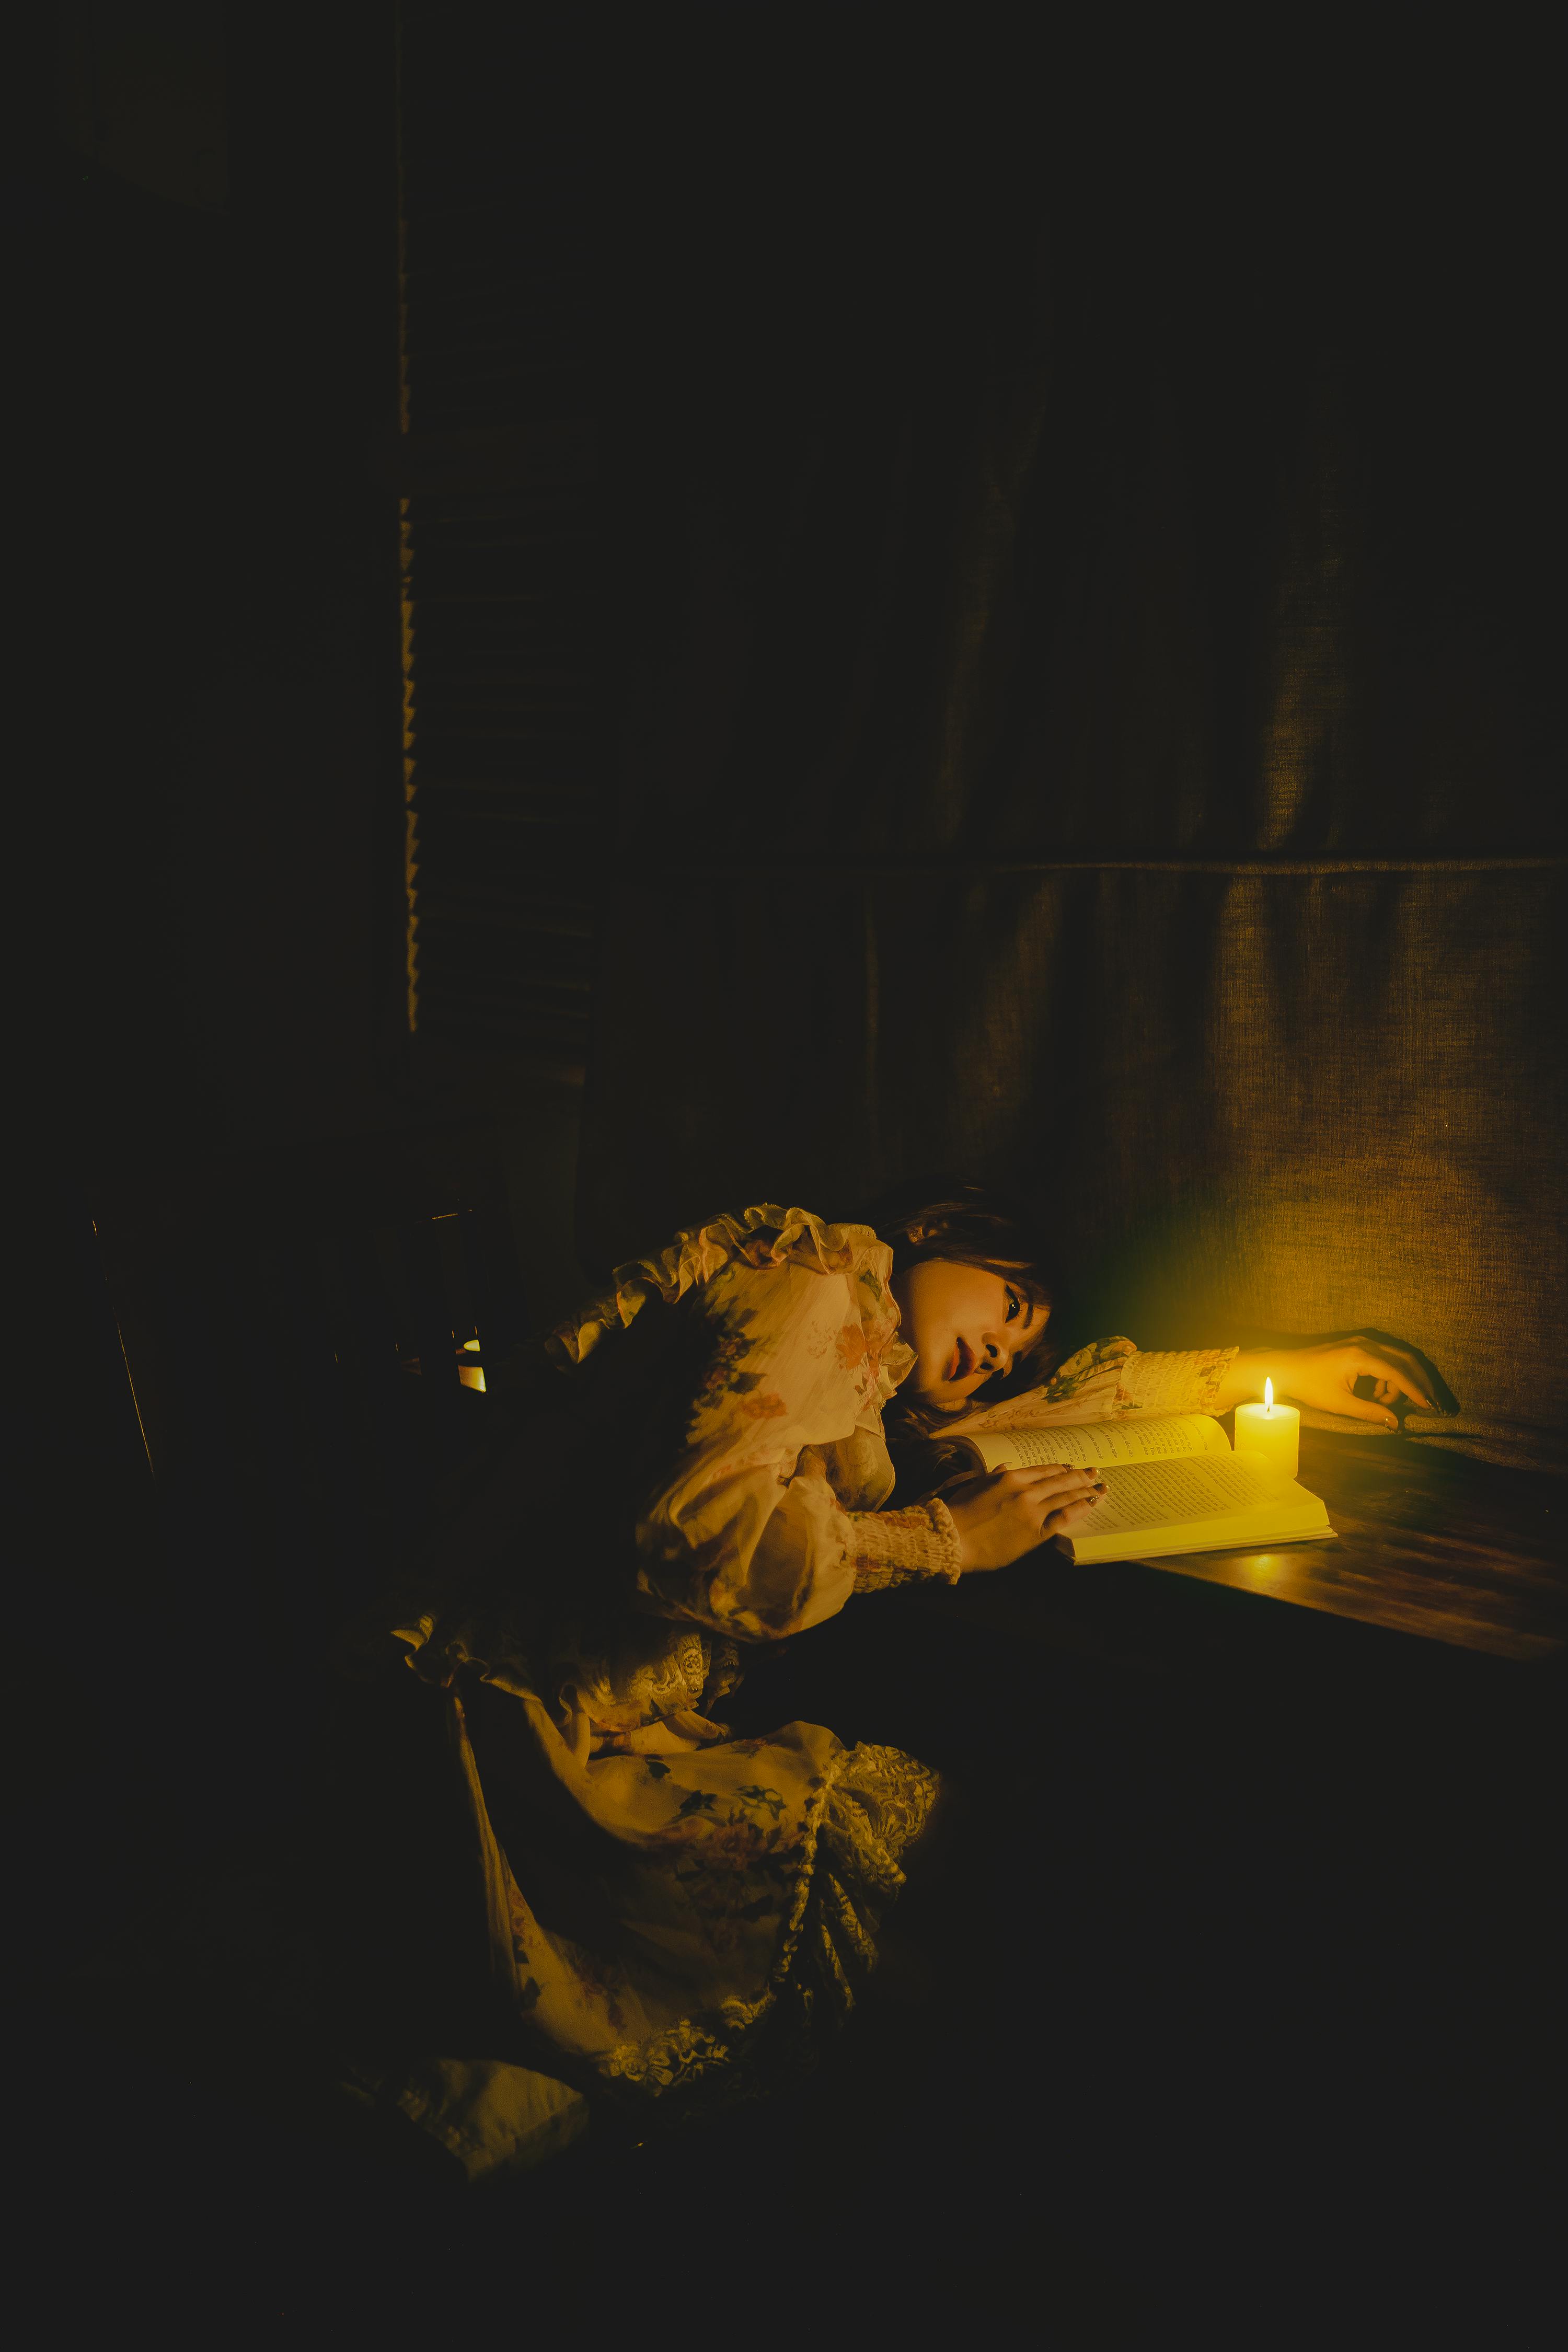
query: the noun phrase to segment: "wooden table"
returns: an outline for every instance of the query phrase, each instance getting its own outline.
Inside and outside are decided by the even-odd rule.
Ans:
[[[965,1578],[953,1597],[963,1617],[1019,1633],[1038,1631],[1098,1649],[1116,1633],[1137,1646],[1138,1622],[1172,1614],[1148,1582],[1149,1569],[1501,1658],[1544,1663],[1568,1653],[1568,1481],[1549,1474],[1506,1470],[1396,1436],[1361,1436],[1302,1430],[1300,1482],[1326,1503],[1337,1539],[1276,1548],[1185,1554],[1107,1567],[1042,1566],[1039,1554],[992,1576]]]
[[[1306,1430],[1301,1436],[1300,1483],[1325,1500],[1337,1541],[1160,1558],[1149,1563],[1162,1570],[1462,1647],[1520,1659],[1548,1659],[1568,1646],[1568,1570],[1563,1539],[1568,1524],[1568,1482],[1551,1474],[1508,1471],[1401,1438],[1363,1437]]]

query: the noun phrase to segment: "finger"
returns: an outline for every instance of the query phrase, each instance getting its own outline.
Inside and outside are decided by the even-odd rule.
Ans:
[[[1436,1409],[1426,1407],[1423,1399],[1415,1397],[1395,1380],[1381,1379],[1375,1382],[1374,1393],[1376,1401],[1386,1407],[1394,1407],[1402,1397],[1417,1410]]]
[[[1057,1507],[1081,1502],[1091,1496],[1098,1496],[1106,1491],[1101,1481],[1091,1478],[1088,1480],[1060,1478],[1042,1480],[1019,1499],[1025,1507],[1037,1514]]]
[[[1044,1478],[1066,1475],[1071,1465],[1041,1464],[1014,1467],[998,1474],[1023,1491]]]
[[[1006,1475],[1017,1482],[1020,1492],[1029,1492],[1049,1486],[1090,1486],[1102,1484],[1102,1474],[1097,1467],[1062,1465],[1033,1465]]]
[[[1366,1374],[1392,1389],[1394,1396],[1403,1395],[1419,1410],[1436,1412],[1442,1410],[1431,1392],[1431,1381],[1420,1372],[1404,1350],[1363,1343],[1351,1350],[1353,1367],[1349,1376],[1351,1381]]]
[[[1367,1400],[1348,1396],[1342,1402],[1337,1402],[1332,1409],[1336,1414],[1384,1430],[1395,1430],[1398,1425],[1397,1416],[1384,1405]]]
[[[1397,1429],[1397,1415],[1391,1410],[1389,1401],[1356,1396],[1347,1380],[1342,1394],[1336,1395],[1331,1408],[1335,1414],[1384,1430]],[[1359,1370],[1352,1377],[1363,1377]]]
[[[1042,1536],[1067,1533],[1090,1520],[1100,1498],[1097,1495],[1092,1495],[1064,1505],[1048,1512],[1041,1526]]]
[[[1107,1497],[1103,1487],[1086,1491],[1043,1498],[1043,1506],[1048,1506],[1048,1514],[1064,1512],[1085,1513],[1097,1507]]]

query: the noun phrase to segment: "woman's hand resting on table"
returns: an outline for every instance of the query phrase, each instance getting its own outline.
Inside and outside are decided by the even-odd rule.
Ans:
[[[959,1534],[963,1572],[998,1569],[1011,1564],[1052,1537],[1070,1534],[1088,1521],[1104,1486],[1100,1471],[1056,1465],[979,1474],[955,1484],[942,1494]]]
[[[1230,1365],[1213,1409],[1221,1414],[1238,1402],[1263,1396],[1265,1377],[1272,1379],[1277,1400],[1359,1420],[1387,1430],[1398,1426],[1394,1407],[1402,1397],[1415,1410],[1436,1413],[1447,1410],[1434,1396],[1434,1384],[1414,1350],[1402,1343],[1362,1335],[1280,1348],[1244,1349]],[[1359,1380],[1371,1380],[1372,1397],[1359,1398],[1353,1391]]]

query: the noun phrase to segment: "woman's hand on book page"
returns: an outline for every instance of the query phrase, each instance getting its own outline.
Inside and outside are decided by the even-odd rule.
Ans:
[[[996,1471],[972,1477],[945,1489],[942,1497],[958,1529],[963,1572],[1000,1569],[1025,1556],[1052,1536],[1068,1535],[1088,1522],[1105,1484],[1100,1471],[1058,1465]]]
[[[1417,1412],[1439,1413],[1446,1408],[1435,1399],[1435,1384],[1415,1350],[1402,1343],[1364,1334],[1277,1349],[1259,1348],[1242,1350],[1230,1365],[1214,1408],[1221,1413],[1240,1401],[1263,1395],[1265,1378],[1272,1379],[1276,1398],[1391,1430],[1398,1425],[1394,1408],[1402,1398]],[[1356,1385],[1363,1381],[1370,1386],[1370,1396],[1357,1396]]]

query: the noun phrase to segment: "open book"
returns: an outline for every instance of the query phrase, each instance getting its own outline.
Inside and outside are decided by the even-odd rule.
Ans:
[[[969,1449],[987,1470],[1059,1464],[1103,1468],[1107,1490],[1088,1523],[1072,1536],[1057,1539],[1076,1561],[1104,1561],[1200,1550],[1241,1549],[1333,1537],[1323,1502],[1281,1473],[1233,1453],[1219,1423],[1206,1414],[1189,1414],[984,1433],[948,1441]]]

